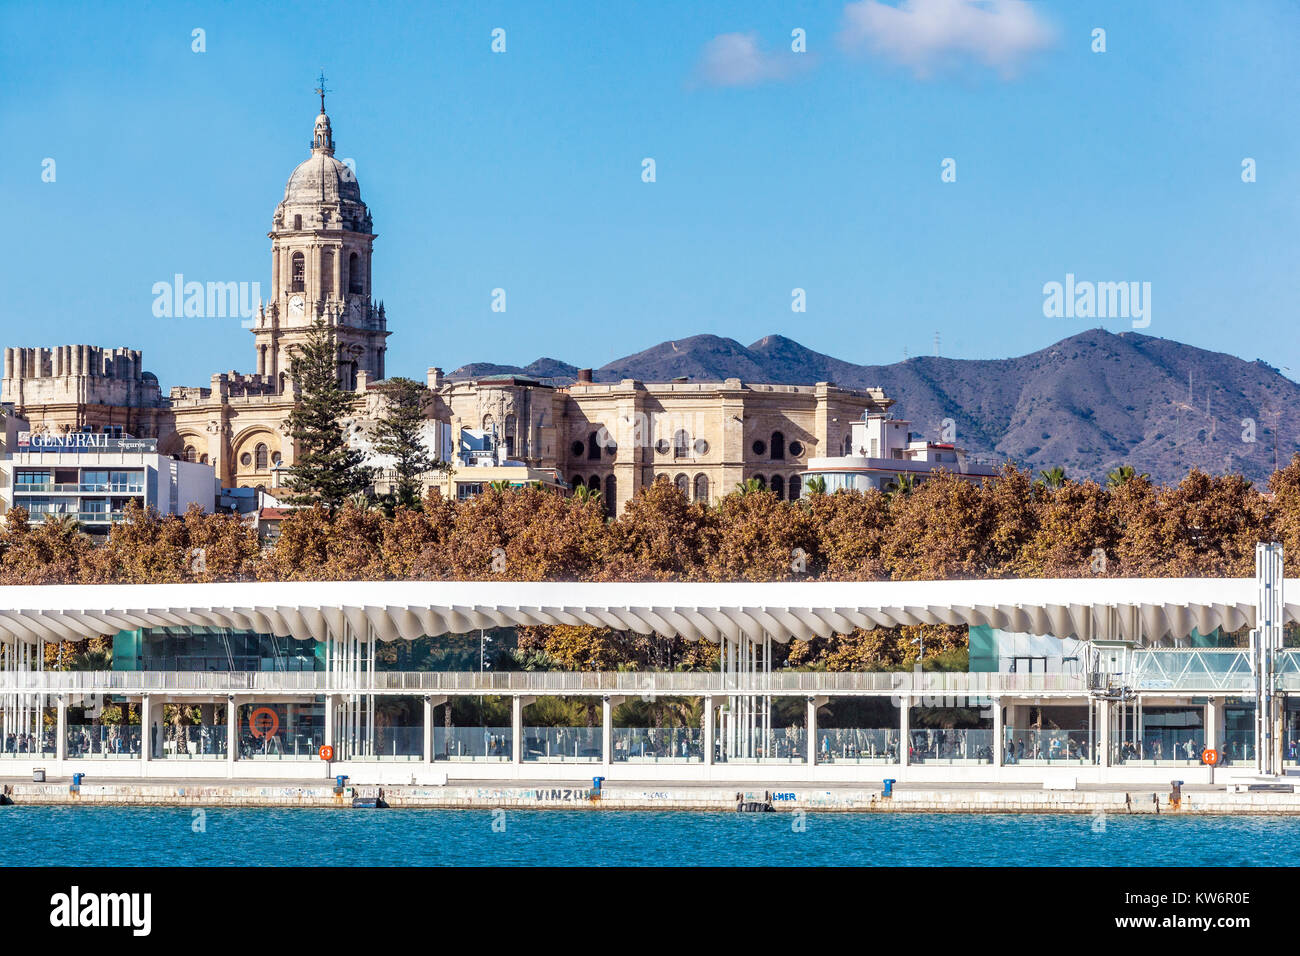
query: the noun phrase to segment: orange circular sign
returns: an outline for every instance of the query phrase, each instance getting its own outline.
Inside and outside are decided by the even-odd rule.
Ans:
[[[269,738],[275,735],[279,729],[279,718],[275,711],[267,707],[259,707],[250,714],[249,723],[250,731],[255,738]]]
[[[319,752],[320,758],[325,761],[332,761],[334,756],[333,748],[329,745],[324,745],[320,747]]]
[[[1205,749],[1202,754],[1202,761],[1205,765],[1212,766],[1217,764],[1219,757],[1218,751],[1214,749]]]

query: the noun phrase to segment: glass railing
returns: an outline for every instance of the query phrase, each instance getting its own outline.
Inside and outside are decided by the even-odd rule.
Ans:
[[[69,758],[88,759],[140,759],[140,725],[75,724],[70,722],[66,728],[66,753]]]
[[[1075,730],[1061,730],[1026,728],[1004,728],[1004,765],[1025,764],[1091,764],[1095,762],[1095,749],[1087,729]]]
[[[456,727],[434,726],[433,754],[435,761],[512,761],[512,733],[511,727]]]
[[[47,482],[45,483],[22,484],[15,486],[15,494],[32,493],[97,493],[120,494],[144,494],[144,483],[59,483]]]
[[[528,761],[601,762],[601,727],[523,727],[523,760]]]
[[[628,728],[614,727],[612,731],[612,761],[617,762],[640,763],[675,762],[699,762],[703,760],[702,731],[698,728]]]
[[[324,733],[322,729],[311,729],[300,731],[282,731],[269,735],[256,735],[245,725],[240,733],[238,759],[269,760],[320,760],[319,749],[324,744]]]
[[[929,729],[909,731],[910,746],[909,763],[961,764],[992,763],[993,733],[991,729]]]
[[[1255,736],[1254,730],[1230,730],[1225,732],[1220,749],[1218,764],[1222,766],[1229,766],[1253,763],[1256,757]],[[1300,742],[1288,741],[1288,745],[1284,750],[1284,759],[1293,762],[1298,759],[1297,752],[1300,748]]]
[[[1146,728],[1138,741],[1113,741],[1111,745],[1111,765],[1164,765],[1183,766],[1202,765],[1202,754],[1204,750],[1204,732],[1199,729],[1162,729]]]
[[[375,735],[374,758],[382,760],[423,760],[424,730],[422,726],[393,726],[376,727]]]
[[[820,764],[841,763],[890,764],[898,762],[899,739],[900,731],[893,729],[818,728],[816,738],[816,762]]]
[[[225,759],[227,752],[227,726],[223,724],[201,724],[199,725],[185,725],[175,728],[167,728],[158,759]]]
[[[807,734],[805,727],[792,728],[774,728],[765,734],[757,729],[752,734],[740,733],[733,738],[724,728],[717,744],[717,761],[722,762],[754,762],[793,763],[806,761]]]
[[[0,753],[0,757],[16,759],[33,759],[47,756],[51,757],[55,756],[56,734],[50,730],[40,735],[15,733],[6,735]]]

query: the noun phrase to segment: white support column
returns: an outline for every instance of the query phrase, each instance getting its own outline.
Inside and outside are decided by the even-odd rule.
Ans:
[[[140,723],[141,731],[141,754],[143,763],[153,760],[152,746],[153,736],[153,721],[151,695],[143,694],[141,698]]]
[[[613,707],[610,696],[602,696],[602,764],[605,770],[609,769],[612,764],[612,711]]]
[[[523,721],[522,717],[523,697],[515,694],[512,698],[512,760],[515,765],[520,765],[523,761]]]
[[[63,761],[67,758],[67,696],[60,693],[57,697],[56,744],[56,759],[59,764],[61,773]]]
[[[1101,698],[1097,703],[1098,715],[1097,723],[1098,727],[1097,744],[1098,756],[1098,766],[1105,768],[1111,767],[1110,731],[1111,727],[1111,701]]]
[[[1204,718],[1205,728],[1205,748],[1218,750],[1220,746],[1221,733],[1220,728],[1222,720],[1223,708],[1219,699],[1212,696],[1207,699]]]
[[[1003,708],[1003,700],[999,697],[994,697],[992,706],[994,723],[993,728],[993,766],[1002,767],[1005,763],[1005,747],[1004,743],[1005,733],[1005,724]]]
[[[902,768],[910,765],[910,714],[911,696],[903,695],[899,697],[900,703],[900,730],[899,763]]]
[[[336,758],[338,757],[336,742],[336,721],[337,697],[333,694],[325,694],[324,699],[324,745],[331,747]]]
[[[706,694],[702,699],[703,749],[704,762],[705,766],[712,766],[714,762],[715,711],[714,698]]]
[[[817,709],[820,701],[825,701],[814,696],[808,696],[807,701],[807,715],[806,728],[807,748],[806,761],[810,766],[816,764],[817,748],[816,736],[817,732]]]
[[[433,762],[433,737],[434,707],[432,695],[425,695],[423,699],[423,762],[429,764]]]
[[[227,728],[227,777],[235,777],[235,763],[238,753],[239,726],[237,698],[233,694],[227,696],[227,708],[226,712]]]

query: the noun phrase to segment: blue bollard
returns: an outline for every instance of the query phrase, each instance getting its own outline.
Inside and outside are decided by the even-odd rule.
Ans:
[[[893,785],[896,781],[895,779],[891,778],[883,780],[884,788],[882,796],[888,798],[892,798],[892,793]]]
[[[335,794],[342,794],[349,775],[336,775],[336,779]]]
[[[603,782],[605,778],[601,776],[592,777],[593,781],[593,789],[597,794],[601,791]]]
[[[70,786],[70,793],[79,793],[81,782],[85,775],[85,772],[78,772],[73,774],[72,778],[72,782]]]

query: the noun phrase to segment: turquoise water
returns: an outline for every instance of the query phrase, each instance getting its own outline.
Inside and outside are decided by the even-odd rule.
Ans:
[[[190,809],[61,807],[0,807],[0,865],[351,865],[899,865],[1136,866],[1293,865],[1300,856],[1300,819],[1281,817],[1200,817],[1108,816],[1102,833],[1094,831],[1099,822],[1086,815],[806,814],[804,831],[795,831],[796,815],[675,812],[509,810],[496,818],[491,810],[208,809],[200,819]]]

